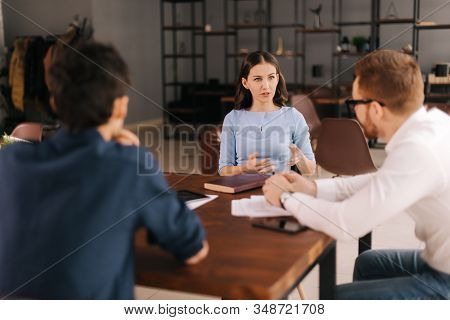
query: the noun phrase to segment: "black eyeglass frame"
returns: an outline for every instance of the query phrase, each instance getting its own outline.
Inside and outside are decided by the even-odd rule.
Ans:
[[[357,100],[351,99],[349,98],[345,100],[345,105],[346,103],[347,108],[352,109],[353,107],[353,110],[355,106],[359,104],[368,104],[372,102],[376,102],[380,104],[380,106],[384,107],[385,105],[384,103],[373,99]]]

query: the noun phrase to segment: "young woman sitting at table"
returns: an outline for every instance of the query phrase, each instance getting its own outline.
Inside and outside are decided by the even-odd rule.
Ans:
[[[245,173],[255,173],[266,174],[271,172],[288,170],[295,165],[301,173],[309,175],[314,173],[316,165],[309,137],[309,129],[302,114],[294,108],[285,105],[288,95],[284,78],[280,71],[279,63],[273,55],[264,51],[256,51],[248,55],[244,60],[241,66],[235,100],[235,109],[225,116],[221,136],[219,167],[219,175],[224,176],[230,176]]]

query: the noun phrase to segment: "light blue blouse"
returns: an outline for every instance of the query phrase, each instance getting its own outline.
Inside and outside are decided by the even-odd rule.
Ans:
[[[257,152],[259,154],[258,159],[270,158],[275,167],[276,172],[288,169],[288,164],[291,154],[288,146],[293,143],[299,147],[308,159],[314,160],[314,154],[311,147],[308,126],[302,114],[294,108],[285,106],[276,111],[270,112],[252,112],[245,110],[233,110],[227,114],[224,120],[221,136],[219,167],[219,172],[225,166],[233,166],[240,165],[246,162],[249,154]]]

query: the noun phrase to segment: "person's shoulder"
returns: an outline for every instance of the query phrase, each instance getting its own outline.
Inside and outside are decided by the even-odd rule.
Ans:
[[[446,128],[448,128],[450,123],[450,118],[448,114],[447,114],[443,111],[437,108],[433,108],[427,112],[427,123],[433,126],[438,125],[440,125]]]
[[[293,115],[297,117],[302,117],[303,119],[303,117],[302,113],[295,108],[295,107],[287,105],[286,105],[281,108],[285,109],[288,113],[289,112]]]
[[[132,169],[138,173],[146,173],[144,172],[159,170],[156,160],[152,152],[148,149],[143,147],[129,146],[125,146],[120,144],[116,142],[110,142],[105,145],[105,149],[102,153],[104,156],[104,160],[111,164],[113,163],[124,168],[128,167]]]
[[[9,145],[5,145],[1,147],[0,154],[3,158],[16,157],[31,157],[31,156],[39,146],[39,144],[26,142],[15,142]]]
[[[428,145],[433,148],[437,152],[441,151],[442,146],[447,145],[448,141],[450,138],[450,117],[442,111],[437,109],[432,110],[428,111],[425,116],[421,118],[419,122],[414,125],[414,130],[410,130],[411,132],[409,138],[414,140],[424,145]]]
[[[427,113],[422,113],[420,117],[416,117],[413,126],[409,126],[407,130],[409,134],[402,134],[402,141],[408,141],[410,140],[422,143],[423,144],[428,144],[435,139],[439,139],[450,134],[450,117],[446,114],[440,110],[434,109],[425,112]]]
[[[233,109],[225,116],[224,120],[224,124],[232,125],[236,124],[237,121],[239,117],[245,110],[241,110]]]
[[[147,152],[151,152],[150,151],[142,147],[123,145],[117,142],[113,141],[108,144],[107,148],[109,149],[107,153],[109,157],[117,159],[119,161],[130,162],[135,163],[138,159],[136,156],[143,153]]]
[[[306,122],[304,117],[302,113],[298,111],[295,107],[284,105],[281,109],[287,117],[293,121],[297,124],[299,122],[303,123]]]

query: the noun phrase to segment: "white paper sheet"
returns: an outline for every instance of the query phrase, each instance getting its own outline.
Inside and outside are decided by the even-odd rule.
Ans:
[[[232,215],[237,216],[260,217],[270,217],[287,216],[291,216],[292,214],[285,210],[281,208],[276,207],[268,203],[264,197],[265,196],[251,196],[251,198],[246,198],[238,200],[232,200]]]
[[[217,195],[205,195],[209,198],[207,199],[203,199],[191,200],[186,202],[186,206],[190,209],[193,210],[215,199],[219,196]]]

